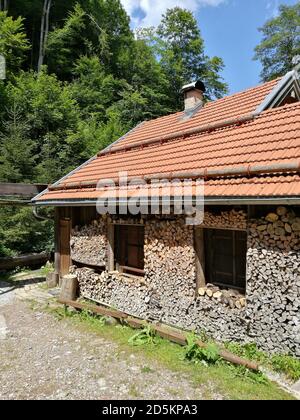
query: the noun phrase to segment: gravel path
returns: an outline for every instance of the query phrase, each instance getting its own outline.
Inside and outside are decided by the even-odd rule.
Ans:
[[[54,317],[44,312],[33,311],[28,304],[14,297],[12,292],[5,295],[0,295],[0,319],[4,333],[0,339],[0,399],[157,399],[202,399],[205,391],[205,396],[213,394],[212,390],[195,388],[188,378],[173,372],[148,360],[144,360],[143,356],[131,354],[120,349],[116,343],[109,342],[98,335],[80,330],[68,320],[59,321]]]

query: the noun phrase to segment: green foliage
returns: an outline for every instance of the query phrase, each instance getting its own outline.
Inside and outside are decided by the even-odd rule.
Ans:
[[[288,378],[289,378],[294,381],[298,381],[300,378],[300,360],[294,357],[286,355],[276,355],[271,357],[271,365],[274,370],[278,372],[286,374]]]
[[[15,183],[20,182],[29,182],[33,180],[35,176],[36,150],[35,142],[29,138],[29,127],[27,123],[25,123],[15,104],[13,109],[7,113],[7,120],[3,124],[3,130],[0,134],[0,182],[11,182]]]
[[[208,343],[206,347],[204,348],[199,347],[197,343],[197,337],[193,334],[189,334],[187,337],[187,344],[185,348],[185,353],[184,357],[189,361],[191,361],[195,363],[204,362],[211,364],[215,364],[220,359],[218,347],[213,343]]]
[[[134,346],[155,345],[159,342],[158,338],[153,330],[150,325],[145,325],[145,327],[129,338],[128,343]]]
[[[218,57],[208,58],[204,51],[204,42],[194,16],[188,11],[178,8],[168,11],[158,30],[154,28],[139,30],[136,40],[130,26],[130,20],[119,0],[71,0],[67,2],[51,2],[48,41],[46,47],[45,64],[40,72],[36,72],[38,62],[42,13],[44,0],[15,0],[9,3],[8,13],[0,12],[0,53],[6,56],[8,67],[8,80],[0,83],[0,181],[52,183],[122,136],[140,122],[168,114],[182,108],[180,90],[183,84],[195,78],[201,78],[207,84],[209,97],[219,97],[227,89],[219,75],[224,62]],[[0,250],[2,255],[39,251],[49,247],[51,222],[40,223],[34,220],[29,227],[31,216],[17,208],[15,214],[7,209],[1,212],[7,220],[0,220],[1,243]],[[8,232],[15,235],[16,239],[9,237]]]
[[[7,77],[10,78],[19,72],[21,67],[20,67],[24,60],[26,52],[28,51],[30,47],[28,42],[26,38],[26,34],[24,33],[23,18],[21,17],[14,19],[5,12],[0,12],[0,54],[4,55],[6,59],[7,71]]]
[[[180,92],[183,85],[194,80],[202,79],[206,86],[208,98],[220,97],[227,92],[227,85],[221,80],[220,73],[224,66],[222,59],[218,57],[209,58],[205,55],[204,48],[204,42],[195,17],[190,11],[176,7],[177,8],[167,10],[157,31],[158,37],[157,49],[161,58],[161,63],[169,81],[168,97],[170,98],[172,107],[176,109],[182,109],[182,96]]]
[[[51,251],[53,248],[53,223],[50,221],[37,221],[32,214],[32,209],[28,207],[0,207],[0,241],[1,245],[0,250],[0,256],[6,256],[30,253],[32,252]]]
[[[236,343],[226,343],[226,349],[242,358],[253,360],[280,373],[285,374],[290,380],[296,381],[300,379],[300,360],[294,357],[287,355],[275,355],[271,356],[264,352],[258,349],[256,343],[250,343],[245,345],[241,345]]]
[[[261,61],[263,68],[261,75],[262,80],[267,81],[282,76],[293,68],[293,57],[300,55],[300,3],[298,2],[293,6],[280,6],[279,11],[279,15],[267,22],[260,30],[263,36],[260,44],[256,47],[255,52],[256,52],[255,59]]]
[[[226,343],[225,347],[229,351],[235,354],[240,357],[247,359],[256,361],[260,363],[265,363],[267,359],[267,355],[263,352],[258,349],[256,344],[254,343],[250,343],[243,345],[242,345],[235,343]]]

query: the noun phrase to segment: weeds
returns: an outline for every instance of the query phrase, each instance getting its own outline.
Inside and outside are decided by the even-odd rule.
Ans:
[[[256,361],[262,365],[272,369],[277,372],[285,374],[290,380],[296,381],[300,379],[300,360],[293,357],[289,355],[275,355],[271,356],[262,351],[258,350],[256,343],[250,343],[245,345],[241,345],[234,343],[227,343],[226,348],[233,353],[241,357]]]
[[[184,356],[186,360],[194,362],[194,363],[205,362],[209,364],[214,364],[220,359],[218,347],[213,343],[208,343],[206,348],[201,348],[197,345],[196,340],[197,342],[197,337],[193,334],[189,334],[187,337],[187,344],[185,347],[185,351]]]
[[[154,331],[151,327],[150,325],[145,325],[145,327],[132,336],[128,341],[128,343],[134,346],[153,345],[154,345],[158,344],[159,340]]]
[[[281,372],[286,374],[291,380],[296,381],[300,379],[300,360],[295,358],[291,356],[278,355],[274,355],[276,356],[271,357],[271,364],[273,369],[277,372]]]

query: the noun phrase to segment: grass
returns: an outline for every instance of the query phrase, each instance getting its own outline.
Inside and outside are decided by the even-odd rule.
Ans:
[[[190,380],[194,387],[198,387],[208,400],[217,394],[232,400],[293,400],[293,397],[273,383],[264,378],[260,382],[259,378],[250,374],[245,375],[245,371],[225,362],[212,364],[202,363],[200,362],[196,364],[192,361],[186,361],[186,348],[162,339],[151,340],[145,339],[145,342],[138,345],[129,344],[136,335],[136,331],[126,326],[118,325],[113,327],[106,325],[104,317],[96,317],[87,312],[79,313],[69,312],[68,310],[58,309],[53,313],[60,319],[66,320],[68,317],[70,322],[75,323],[78,328],[83,330],[93,332],[110,341],[113,341],[118,344],[120,353],[122,350],[126,356],[133,354],[141,356],[149,362],[155,363],[176,373],[181,377]],[[149,374],[152,368],[145,368],[143,373]],[[143,334],[146,337],[152,336],[149,331]],[[132,389],[132,396],[136,398],[135,393]]]

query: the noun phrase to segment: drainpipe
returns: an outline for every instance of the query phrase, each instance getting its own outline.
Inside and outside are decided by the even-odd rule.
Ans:
[[[33,212],[34,217],[38,220],[41,221],[54,221],[54,219],[50,217],[42,216],[38,213],[38,209],[35,205],[32,210]]]

